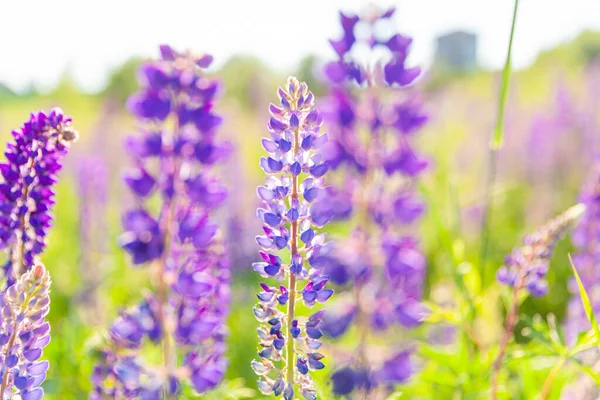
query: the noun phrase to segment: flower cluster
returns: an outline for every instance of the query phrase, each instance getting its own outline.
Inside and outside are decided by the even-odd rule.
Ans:
[[[49,311],[50,276],[38,259],[46,245],[46,236],[52,221],[51,209],[54,202],[53,186],[57,181],[57,175],[62,166],[61,159],[67,152],[71,143],[77,139],[78,135],[71,125],[71,118],[64,115],[61,109],[54,108],[47,114],[42,111],[32,114],[21,128],[12,132],[14,142],[8,144],[5,153],[8,162],[0,164],[0,171],[4,179],[0,186],[0,247],[6,250],[7,260],[3,268],[3,283],[5,288],[0,297],[0,308],[2,315],[0,326],[0,392],[3,398],[11,398],[16,395],[25,400],[36,400],[42,398],[44,391],[40,386],[45,380],[49,362],[39,361],[43,349],[50,341],[50,326],[45,317]]]
[[[2,381],[0,391],[3,398],[11,398],[15,394],[19,395],[22,400],[37,400],[43,397],[44,392],[41,386],[45,379],[49,364],[48,361],[39,361],[43,348],[50,342],[50,324],[44,320],[48,313],[50,301],[49,294],[51,280],[49,274],[43,265],[38,263],[21,276],[16,282],[4,292],[0,298],[2,321],[0,325],[0,376]]]
[[[338,220],[354,217],[355,224],[351,236],[322,258],[324,269],[333,283],[347,287],[352,293],[324,316],[323,332],[332,337],[342,336],[353,324],[357,326],[359,341],[353,353],[348,355],[348,363],[333,374],[333,390],[339,394],[349,394],[356,389],[366,393],[379,386],[405,382],[411,375],[413,370],[408,349],[391,349],[388,359],[376,359],[368,349],[368,337],[398,324],[406,328],[412,328],[420,324],[423,312],[421,301],[426,262],[416,239],[409,234],[411,225],[417,221],[425,209],[416,192],[419,177],[429,163],[415,151],[413,141],[416,133],[428,119],[416,97],[410,94],[408,86],[420,75],[420,68],[407,66],[406,61],[412,39],[398,33],[383,37],[382,33],[391,29],[380,29],[382,24],[390,25],[395,9],[382,10],[371,8],[361,16],[340,14],[343,33],[342,39],[330,41],[339,59],[326,64],[325,71],[331,86],[324,113],[325,120],[330,126],[331,140],[324,148],[324,156],[331,168],[339,170],[343,180],[325,201],[316,204],[323,213]],[[360,64],[356,53],[366,48],[373,57],[383,53],[383,58]]]
[[[500,283],[510,286],[516,291],[526,288],[529,293],[534,296],[542,296],[547,293],[548,287],[545,277],[547,273],[554,246],[567,232],[573,228],[586,209],[585,205],[580,203],[567,210],[562,214],[548,222],[532,234],[526,235],[523,239],[521,247],[514,249],[512,253],[506,257],[505,265],[500,268],[497,273],[497,278]]]
[[[134,166],[123,178],[137,201],[135,207],[123,214],[124,233],[119,238],[120,245],[130,254],[134,265],[150,264],[154,287],[137,306],[122,312],[110,329],[109,340],[93,373],[94,391],[91,398],[155,398],[178,396],[184,384],[201,393],[215,387],[222,379],[226,365],[224,354],[224,321],[228,312],[230,272],[225,250],[218,233],[218,227],[209,216],[226,199],[226,190],[210,172],[210,167],[229,153],[229,145],[216,141],[215,134],[222,120],[212,109],[219,86],[217,81],[206,78],[202,70],[212,62],[211,56],[179,53],[167,46],[160,46],[161,59],[145,63],[140,70],[141,91],[129,100],[128,107],[143,126],[140,135],[129,137],[124,144],[134,159]],[[154,345],[159,346],[163,359],[162,366],[151,365],[141,357],[141,349]],[[148,207],[149,198],[160,197],[160,213],[155,217]]]
[[[599,288],[600,280],[600,163],[598,163],[592,171],[590,180],[584,187],[579,201],[586,205],[586,210],[573,234],[573,241],[579,251],[573,255],[573,260],[587,293],[590,297],[594,311],[600,311],[600,292]],[[566,333],[569,338],[576,338],[579,333],[591,328],[578,294],[579,291],[575,282],[571,282],[570,289],[574,295],[569,302],[567,311],[566,326]]]
[[[0,163],[0,171],[4,179],[0,187],[0,247],[6,249],[9,257],[3,268],[7,287],[12,285],[19,276],[34,265],[34,260],[44,249],[46,245],[45,239],[52,222],[51,208],[54,203],[54,193],[53,186],[57,181],[57,174],[62,167],[61,159],[67,152],[71,142],[77,139],[78,135],[71,125],[71,118],[64,115],[60,108],[54,108],[47,114],[43,112],[32,113],[29,120],[19,129],[12,132],[14,142],[8,144],[5,153],[7,163]]]
[[[325,242],[325,233],[318,233],[314,228],[320,228],[329,221],[328,213],[314,207],[315,202],[327,193],[323,178],[329,167],[323,160],[319,150],[327,143],[328,135],[319,133],[323,118],[314,107],[314,97],[305,84],[290,76],[285,87],[278,90],[280,106],[270,105],[271,118],[268,124],[270,138],[263,139],[262,143],[269,156],[260,160],[260,165],[268,176],[266,184],[257,188],[258,195],[263,201],[266,208],[259,208],[257,213],[264,226],[264,234],[256,238],[261,250],[262,262],[253,264],[253,268],[264,278],[275,278],[288,283],[273,287],[266,283],[261,284],[262,291],[258,295],[259,302],[254,309],[255,316],[262,324],[258,331],[260,342],[259,361],[252,361],[252,368],[261,378],[258,383],[260,391],[264,394],[282,395],[287,400],[293,399],[297,385],[304,398],[316,400],[316,392],[308,371],[324,369],[323,355],[319,352],[323,311],[318,311],[307,318],[298,316],[296,312],[297,302],[311,308],[317,303],[325,303],[332,295],[334,290],[327,288],[329,278],[321,272],[322,255],[330,252],[331,244]],[[282,250],[289,251],[289,257],[280,254]]]
[[[325,68],[325,73],[332,85],[325,115],[326,121],[332,125],[331,132],[332,139],[326,149],[326,157],[331,167],[336,168],[341,164],[347,164],[361,174],[367,174],[374,168],[382,168],[385,173],[390,176],[398,172],[409,177],[415,177],[427,167],[427,161],[414,152],[409,139],[428,119],[416,99],[403,97],[398,90],[392,91],[391,101],[383,95],[383,88],[398,89],[408,86],[420,75],[420,67],[409,68],[404,65],[413,39],[397,33],[384,40],[376,36],[376,28],[377,24],[390,19],[396,11],[392,8],[384,12],[373,9],[362,18],[357,15],[347,16],[340,12],[342,26],[344,33],[343,38],[338,41],[330,41],[340,59],[328,63]],[[366,45],[370,48],[382,47],[386,49],[390,60],[383,66],[379,62],[372,65],[362,65],[354,61],[353,49]],[[393,221],[409,218],[400,210],[400,214],[394,216],[395,207],[391,204],[386,204],[387,217],[391,216]],[[367,38],[360,41],[356,39],[354,33],[358,25],[364,25],[368,33]],[[371,89],[354,94],[352,82]],[[367,140],[361,140],[361,130],[366,130],[369,134]],[[405,202],[411,199],[402,197]],[[383,219],[382,213],[378,218]]]

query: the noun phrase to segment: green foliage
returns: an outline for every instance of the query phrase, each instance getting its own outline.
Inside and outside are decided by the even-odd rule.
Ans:
[[[113,70],[109,75],[107,84],[103,94],[109,98],[117,100],[120,104],[124,104],[127,98],[138,89],[136,74],[143,60],[139,58],[131,58],[118,67]]]
[[[570,256],[569,255],[569,260],[576,280],[579,291],[580,296],[586,315],[592,327],[595,337],[598,348],[600,351],[600,328],[597,321],[590,299],[577,271],[577,270]]]
[[[255,111],[263,110],[268,104],[268,100],[271,94],[275,92],[277,86],[276,81],[285,81],[272,71],[261,61],[253,57],[236,55],[230,58],[222,67],[218,73],[219,77],[225,82],[227,82],[225,89],[225,98],[230,101],[234,101],[243,108]]]
[[[294,75],[301,81],[306,83],[316,97],[322,97],[325,93],[325,89],[319,73],[318,68],[322,67],[320,59],[314,55],[306,55],[300,62],[297,70]]]
[[[481,208],[481,176],[463,165],[482,166],[483,158],[476,158],[488,144],[475,141],[486,131],[478,128],[492,126],[494,86],[492,73],[480,72],[438,85],[434,94],[451,103],[450,117],[441,116],[428,127],[422,144],[436,165],[419,188],[428,208],[420,232],[421,242],[427,253],[428,267],[426,302],[430,312],[426,322],[415,334],[419,339],[414,341],[419,365],[418,373],[407,385],[397,386],[387,399],[488,399],[491,364],[496,354],[505,311],[502,293],[493,277],[503,258],[538,221],[528,214],[532,208],[541,208],[540,214],[547,216],[573,203],[582,176],[571,176],[550,192],[542,192],[530,182],[516,179],[509,169],[513,159],[507,153],[501,183],[494,187],[493,219],[490,228],[493,233],[486,266],[478,265],[481,242],[478,228],[464,211]],[[147,271],[129,268],[127,258],[117,245],[115,239],[120,229],[119,214],[125,201],[112,192],[107,236],[110,244],[103,281],[98,290],[105,315],[98,325],[90,324],[79,302],[82,286],[79,228],[78,198],[68,171],[74,167],[68,162],[58,187],[55,225],[52,229],[44,259],[53,279],[51,311],[52,339],[43,356],[52,364],[44,387],[49,399],[84,399],[91,386],[90,377],[94,361],[94,350],[105,334],[107,326],[123,305],[135,303],[148,283]],[[594,328],[568,343],[561,327],[570,294],[566,287],[571,273],[566,260],[572,246],[566,240],[556,247],[548,278],[552,292],[542,299],[524,299],[514,340],[510,342],[500,378],[500,396],[506,399],[536,399],[554,369],[558,371],[550,383],[547,399],[558,399],[563,389],[581,374],[589,375],[600,387],[600,375],[582,357],[600,344],[600,333],[585,290],[579,282],[581,298]],[[264,108],[282,78],[258,60],[248,57],[234,57],[215,73],[225,81],[225,109],[230,112],[243,173],[242,180],[254,183],[259,175],[260,137],[264,135]],[[82,94],[67,74],[57,89],[46,95],[32,93],[29,97],[9,92],[0,86],[0,122],[4,138],[33,110],[59,104],[73,117],[83,137],[96,125],[101,104],[108,98],[122,103],[138,87],[133,78],[140,60],[133,59],[113,71],[105,91],[98,95]],[[251,314],[259,279],[249,266],[235,266],[232,309],[228,322],[229,331],[227,380],[214,391],[202,396],[186,394],[181,398],[224,399],[265,398],[256,391],[256,378],[249,365],[257,352],[256,321]],[[531,69],[514,72],[510,96],[506,95],[507,82],[502,96],[510,116],[513,94],[516,103],[529,104],[530,100],[546,99],[552,71],[566,66],[577,71],[598,53],[600,33],[586,32],[570,43],[541,55]],[[329,378],[338,361],[329,347],[324,345],[328,369],[314,375],[321,399],[332,399]],[[456,111],[465,104],[454,104],[465,99],[478,106],[490,105],[488,119],[476,126],[480,107],[461,119]],[[319,91],[314,72],[315,57],[306,57],[297,70],[298,75]],[[441,325],[454,327],[454,339],[450,344],[434,343],[429,336]],[[344,235],[347,228],[341,224],[331,224],[329,231]],[[351,346],[357,332],[351,331],[341,346]],[[443,301],[438,301],[435,293],[441,289],[451,292]],[[549,207],[538,202],[546,196],[555,200]],[[576,76],[572,84],[581,89],[586,83]],[[130,124],[122,127],[122,133],[131,129]],[[248,211],[248,219],[253,221],[253,211]],[[522,126],[518,126],[515,134],[520,136]]]
[[[182,397],[186,399],[221,400],[238,400],[256,398],[256,391],[245,386],[244,380],[240,378],[241,379],[226,380],[221,383],[216,389],[202,395],[201,396],[195,395],[190,390],[182,392]]]

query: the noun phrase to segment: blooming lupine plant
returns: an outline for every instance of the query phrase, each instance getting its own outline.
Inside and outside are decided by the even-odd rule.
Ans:
[[[120,244],[130,255],[134,266],[148,265],[154,283],[152,292],[147,294],[139,304],[122,312],[110,328],[108,342],[93,373],[94,390],[90,398],[173,398],[181,395],[184,385],[200,393],[215,387],[222,379],[226,365],[224,354],[224,320],[228,312],[230,271],[228,260],[218,234],[218,226],[211,221],[210,213],[226,199],[226,191],[210,173],[210,167],[228,154],[228,146],[214,138],[222,119],[212,111],[219,83],[205,77],[202,70],[212,62],[212,56],[178,52],[167,46],[160,46],[161,59],[144,63],[140,71],[141,90],[129,100],[128,107],[141,125],[140,134],[126,140],[127,151],[133,156],[134,166],[123,178],[135,198],[135,206],[123,215],[124,232],[119,239]],[[162,364],[154,365],[142,357],[142,350],[148,346],[157,346],[162,356]],[[148,204],[152,196],[160,199],[160,213],[153,214]]]
[[[321,228],[329,218],[314,208],[314,201],[325,193],[323,177],[328,170],[328,164],[322,160],[319,150],[327,141],[327,135],[319,133],[323,118],[314,107],[314,97],[305,84],[290,76],[285,87],[278,90],[281,106],[270,105],[271,118],[268,124],[270,138],[263,139],[262,143],[269,156],[260,160],[261,167],[268,176],[266,184],[257,188],[258,196],[263,200],[265,208],[258,208],[258,216],[263,223],[264,234],[256,238],[261,250],[262,262],[253,264],[253,268],[264,278],[273,278],[283,282],[275,287],[263,282],[254,313],[261,325],[258,330],[260,341],[259,361],[252,361],[252,367],[260,378],[258,384],[260,391],[267,395],[283,396],[286,400],[292,400],[297,389],[305,399],[316,399],[316,392],[309,371],[324,369],[323,355],[317,351],[321,345],[319,341],[322,335],[320,327],[324,311],[318,311],[307,318],[298,316],[297,307],[301,302],[309,308],[326,301],[332,296],[333,290],[326,287],[329,278],[322,274],[319,263],[321,252],[326,252],[330,244],[325,242],[325,233],[316,233],[315,228]]]
[[[71,126],[71,119],[63,114],[62,110],[54,107],[49,114],[39,112],[32,114],[29,120],[18,130],[13,131],[14,143],[8,143],[5,155],[8,162],[0,164],[0,168],[4,181],[0,186],[0,193],[2,204],[0,224],[0,247],[6,249],[8,257],[3,269],[6,287],[11,286],[22,273],[33,267],[35,258],[42,253],[46,245],[45,239],[52,222],[51,208],[54,203],[54,193],[53,186],[57,181],[57,174],[62,167],[61,158],[66,154],[71,142],[77,139],[77,133]]]
[[[3,269],[3,282],[5,289],[0,298],[2,318],[0,325],[0,374],[2,399],[11,399],[15,394],[26,400],[42,399],[44,392],[40,386],[45,380],[49,362],[39,360],[43,349],[50,341],[50,324],[44,320],[49,310],[50,275],[38,259],[46,245],[45,238],[52,221],[51,208],[54,203],[53,185],[57,182],[57,174],[61,167],[60,159],[66,154],[71,142],[77,138],[77,133],[71,126],[71,120],[59,108],[54,108],[47,114],[43,112],[33,113],[28,121],[18,130],[13,131],[14,143],[9,143],[5,154],[8,162],[0,164],[0,168],[4,181],[0,186],[1,206],[0,210],[1,220],[0,244],[6,251],[8,257]]]
[[[506,259],[506,264],[497,271],[497,278],[499,282],[512,288],[512,296],[510,308],[507,314],[504,334],[501,340],[499,352],[492,366],[492,398],[496,398],[496,394],[498,387],[498,373],[501,368],[507,346],[517,322],[520,300],[519,295],[521,291],[525,290],[533,296],[541,296],[547,293],[547,284],[545,280],[548,270],[554,247],[559,240],[574,227],[579,218],[584,214],[586,207],[582,202],[568,209],[562,214],[548,222],[532,234],[526,235],[523,239],[521,247],[515,249]]]
[[[414,97],[408,94],[408,87],[420,74],[419,67],[407,67],[406,60],[412,39],[397,33],[382,38],[378,25],[390,22],[394,12],[392,8],[386,11],[370,8],[363,16],[340,14],[344,37],[330,42],[339,59],[326,65],[325,72],[331,83],[331,93],[328,99],[325,119],[330,125],[332,139],[325,149],[326,161],[343,175],[343,182],[332,195],[337,201],[326,200],[317,204],[337,220],[355,216],[356,224],[350,237],[326,257],[325,269],[333,282],[347,287],[352,294],[334,310],[325,314],[324,333],[334,337],[342,336],[353,324],[358,328],[358,342],[354,352],[346,356],[347,365],[333,373],[333,391],[341,395],[347,395],[356,389],[367,393],[378,386],[406,382],[413,372],[409,351],[401,346],[391,350],[391,357],[376,360],[368,349],[370,332],[380,333],[398,324],[406,328],[412,328],[420,324],[422,311],[420,303],[425,270],[425,259],[415,238],[409,235],[409,226],[417,220],[425,209],[415,193],[418,176],[429,164],[414,150],[413,137],[428,118]],[[367,63],[359,63],[355,53],[362,48],[373,50]],[[385,54],[383,60],[372,59],[379,53]],[[362,35],[356,35],[361,28]]]

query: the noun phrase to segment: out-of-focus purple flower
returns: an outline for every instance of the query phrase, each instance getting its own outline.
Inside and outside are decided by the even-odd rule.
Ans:
[[[376,377],[374,376],[373,372],[363,367],[354,367],[346,366],[339,369],[333,373],[331,378],[332,384],[332,392],[341,396],[349,395],[356,390],[367,392],[371,391],[371,388],[377,385]]]
[[[326,301],[333,295],[333,290],[326,287],[328,278],[320,273],[319,256],[326,253],[331,244],[325,242],[325,234],[316,232],[332,218],[330,209],[314,210],[314,204],[329,189],[324,186],[324,177],[330,167],[322,158],[320,150],[327,141],[327,135],[319,133],[323,118],[314,107],[314,97],[305,84],[290,76],[285,87],[279,89],[280,106],[270,105],[271,118],[268,124],[270,138],[263,139],[263,146],[270,155],[266,158],[261,158],[260,165],[269,176],[265,185],[258,187],[257,192],[266,208],[259,208],[257,213],[264,226],[264,234],[256,238],[263,261],[254,264],[252,268],[265,278],[274,277],[288,282],[273,288],[265,283],[261,284],[262,291],[258,295],[259,302],[254,309],[255,316],[262,324],[258,331],[260,342],[259,361],[253,361],[251,366],[260,378],[258,385],[261,392],[266,395],[282,396],[287,400],[292,400],[296,392],[308,399],[316,399],[316,392],[309,371],[321,369],[325,366],[321,360],[324,356],[316,351],[320,345],[323,310],[311,315],[308,319],[298,317],[295,311],[296,303],[302,301],[308,308]],[[284,249],[290,252],[289,263],[284,263],[278,253]],[[296,282],[301,280],[307,282],[301,291]],[[286,307],[285,313],[279,307]]]
[[[398,353],[387,360],[383,365],[380,370],[376,373],[379,381],[386,384],[407,382],[415,370],[411,358],[411,353],[408,351],[403,351]]]
[[[145,128],[140,135],[129,137],[124,144],[134,159],[134,167],[125,174],[124,180],[136,200],[135,206],[122,215],[124,231],[118,242],[131,256],[132,263],[138,267],[153,263],[154,291],[136,306],[121,313],[109,330],[109,342],[94,372],[94,388],[92,398],[114,397],[156,399],[166,396],[179,396],[186,385],[199,393],[212,389],[222,380],[227,363],[225,356],[225,319],[229,311],[230,289],[229,261],[217,225],[211,220],[211,213],[222,204],[227,195],[226,190],[210,172],[211,166],[230,154],[231,146],[216,139],[216,132],[223,119],[213,111],[219,83],[204,76],[203,69],[211,63],[211,56],[177,52],[168,46],[161,46],[162,59],[145,63],[139,73],[141,89],[127,101],[129,109]],[[163,363],[159,366],[149,364],[139,351],[146,343],[157,346],[163,353]],[[159,197],[160,213],[155,216],[147,205],[148,200]],[[164,121],[174,121],[174,127]]]
[[[324,220],[351,219],[355,224],[349,239],[318,255],[317,261],[331,281],[353,291],[339,307],[343,311],[324,316],[322,331],[332,337],[340,337],[353,325],[357,326],[359,339],[350,358],[352,365],[340,368],[333,378],[334,392],[348,396],[353,390],[369,391],[380,384],[404,383],[412,373],[412,367],[401,371],[406,374],[400,380],[400,370],[392,371],[399,362],[395,359],[372,362],[367,355],[369,350],[368,331],[378,332],[400,326],[410,329],[421,324],[425,313],[421,300],[426,268],[426,262],[417,242],[409,233],[410,225],[417,222],[426,209],[417,193],[418,179],[430,164],[419,152],[414,143],[416,134],[428,120],[428,116],[415,95],[408,94],[407,89],[421,73],[421,69],[406,64],[412,41],[410,37],[377,27],[384,19],[388,25],[396,9],[383,10],[372,7],[361,16],[341,14],[343,38],[330,42],[339,58],[327,64],[324,71],[331,84],[330,92],[324,103],[323,115],[330,129],[330,140],[324,148],[323,154],[331,168],[342,174],[345,185],[314,201],[310,212]],[[356,45],[379,50],[372,55],[387,53],[383,60],[378,60],[355,57]],[[368,384],[357,384],[358,375],[367,378]],[[386,380],[381,378],[380,369],[387,371]]]
[[[61,160],[68,150],[71,143],[77,139],[78,135],[71,125],[71,118],[64,115],[60,108],[52,108],[49,113],[42,112],[32,113],[29,120],[23,124],[21,128],[12,132],[14,142],[8,144],[5,153],[7,161],[0,164],[0,172],[4,180],[0,185],[0,248],[7,249],[8,259],[4,267],[4,276],[9,287],[21,274],[33,266],[35,258],[42,252],[46,245],[45,239],[53,218],[50,211],[54,203],[54,185],[57,181],[57,175],[62,167]]]
[[[119,244],[126,250],[132,254],[132,262],[135,264],[143,264],[158,258],[162,255],[164,247],[164,238],[157,221],[149,214],[143,210],[132,210],[123,215],[123,225],[126,231],[119,237]]]

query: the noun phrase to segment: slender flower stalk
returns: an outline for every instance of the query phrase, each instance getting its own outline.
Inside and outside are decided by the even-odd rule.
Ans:
[[[142,126],[141,135],[127,138],[126,148],[133,157],[135,166],[123,178],[136,199],[136,205],[123,215],[124,232],[118,242],[131,255],[134,266],[149,265],[153,284],[152,291],[136,306],[122,312],[109,330],[109,338],[93,374],[94,390],[89,398],[175,398],[181,394],[183,385],[188,385],[199,394],[215,387],[223,377],[226,365],[224,356],[225,318],[228,313],[230,270],[228,259],[216,225],[209,216],[226,199],[226,190],[210,172],[210,167],[229,153],[229,146],[216,140],[216,130],[223,120],[211,110],[219,87],[218,82],[204,77],[203,70],[213,61],[211,56],[177,52],[167,46],[161,46],[161,60],[144,63],[140,71],[141,91],[133,96],[127,104]],[[152,365],[140,355],[146,346],[157,346],[162,357],[161,365]],[[153,196],[160,199],[160,213],[154,217],[147,204]]]
[[[512,287],[512,294],[510,308],[507,314],[504,332],[500,344],[498,354],[492,365],[491,380],[491,399],[497,399],[498,377],[504,358],[507,347],[518,319],[518,314],[521,292],[525,290],[533,296],[542,296],[547,293],[548,287],[545,280],[554,246],[562,237],[572,229],[583,214],[586,208],[584,204],[580,203],[568,209],[562,214],[548,222],[532,234],[524,237],[521,247],[515,249],[506,259],[506,263],[497,271],[497,278],[499,282]]]
[[[258,216],[263,223],[264,235],[256,237],[264,261],[253,264],[253,268],[264,278],[274,278],[287,282],[287,286],[272,287],[261,282],[262,292],[258,294],[259,303],[254,308],[255,316],[262,324],[258,331],[260,342],[259,361],[252,361],[252,368],[261,378],[258,383],[260,391],[266,395],[282,396],[287,400],[292,400],[298,386],[304,399],[316,399],[316,391],[308,370],[324,369],[321,359],[325,356],[315,351],[322,345],[318,340],[322,335],[320,328],[323,311],[319,311],[307,318],[298,316],[296,306],[301,300],[307,308],[326,301],[333,295],[333,290],[325,288],[329,278],[321,273],[317,263],[321,252],[327,253],[330,243],[325,243],[325,233],[316,234],[314,227],[321,228],[330,219],[313,206],[315,200],[326,194],[323,177],[329,168],[318,152],[327,141],[328,135],[319,133],[323,118],[314,107],[314,97],[305,84],[290,76],[285,87],[279,89],[280,106],[270,105],[271,118],[268,125],[271,139],[263,139],[262,143],[269,156],[260,160],[261,167],[269,176],[265,185],[258,187],[257,193],[266,206],[258,209]],[[289,258],[287,263],[276,253],[289,250]],[[298,285],[301,281],[305,285],[301,289]],[[286,307],[284,312],[278,307]]]
[[[50,341],[50,326],[45,317],[49,311],[50,275],[38,259],[46,245],[46,236],[52,221],[51,208],[54,203],[53,185],[57,182],[57,173],[61,168],[61,158],[66,154],[71,142],[77,139],[77,133],[71,126],[71,119],[65,116],[59,108],[53,108],[49,114],[39,112],[31,114],[30,119],[18,130],[13,131],[14,143],[9,143],[5,154],[8,162],[0,164],[0,171],[4,179],[0,186],[0,246],[6,250],[8,260],[3,268],[3,282],[5,289],[0,297],[0,310],[2,317],[0,324],[0,392],[3,399],[11,399],[17,396],[24,400],[37,400],[43,397],[44,392],[41,386],[45,379],[49,365],[48,361],[40,361],[43,349]]]
[[[353,326],[357,329],[357,342],[347,360],[332,376],[334,392],[339,395],[350,395],[355,391],[374,396],[377,389],[383,393],[395,384],[406,382],[413,374],[410,352],[404,344],[390,345],[390,352],[381,357],[371,350],[372,338],[398,324],[406,328],[413,328],[420,324],[424,309],[420,303],[425,272],[425,259],[415,238],[410,235],[411,227],[423,213],[424,207],[416,192],[419,176],[429,164],[414,148],[413,138],[428,119],[415,96],[409,94],[409,87],[420,74],[420,68],[408,66],[406,62],[412,39],[396,32],[384,37],[378,26],[389,23],[395,12],[394,8],[384,10],[370,8],[360,15],[340,14],[343,33],[342,39],[330,41],[339,58],[325,66],[325,72],[331,84],[324,115],[331,128],[331,140],[325,149],[325,157],[332,168],[339,170],[343,180],[325,201],[316,204],[335,219],[342,220],[355,216],[350,238],[339,243],[334,251],[321,257],[324,269],[333,282],[350,291],[346,301],[338,301],[337,310],[328,311],[324,317],[323,332],[333,338],[341,336]],[[372,55],[385,54],[381,59],[370,59],[365,63],[359,63],[354,51],[361,46],[377,50]]]

